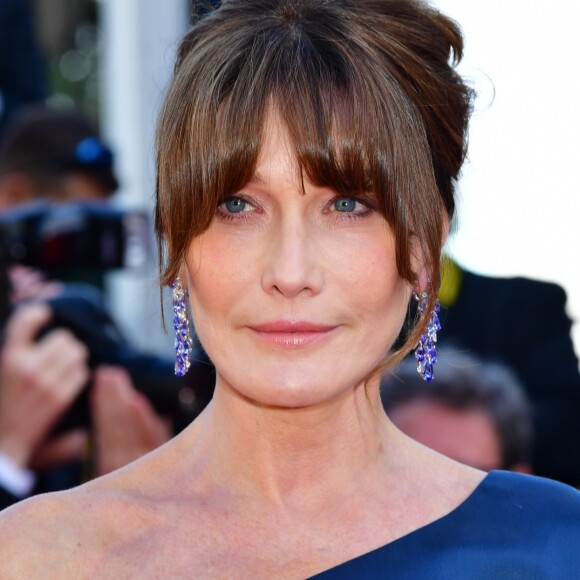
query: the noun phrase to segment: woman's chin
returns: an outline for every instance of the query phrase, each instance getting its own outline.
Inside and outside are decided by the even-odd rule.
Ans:
[[[223,386],[232,391],[242,398],[261,407],[296,409],[319,406],[330,402],[340,396],[348,388],[342,387],[335,381],[313,380],[312,376],[307,378],[302,376],[296,377],[286,374],[282,376],[272,376],[267,382],[253,377],[249,380],[230,383],[226,380]],[[220,383],[218,377],[218,389]]]

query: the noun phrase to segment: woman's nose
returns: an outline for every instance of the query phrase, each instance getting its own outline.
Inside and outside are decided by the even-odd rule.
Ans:
[[[267,252],[262,275],[262,288],[269,293],[276,293],[289,298],[294,298],[301,294],[316,295],[321,291],[324,280],[323,273],[319,266],[319,257],[316,251],[316,242],[315,237],[304,222],[299,218],[279,224],[273,230],[266,251]]]

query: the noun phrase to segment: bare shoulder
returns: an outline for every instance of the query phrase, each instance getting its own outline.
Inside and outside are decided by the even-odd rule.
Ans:
[[[95,481],[69,491],[37,496],[22,502],[0,513],[0,537],[4,538],[0,544],[0,578],[88,578],[93,576],[113,549],[132,542],[135,529],[142,533],[156,524],[145,500],[125,485],[122,476]]]
[[[77,524],[82,520],[77,512],[80,508],[81,504],[77,495],[68,492],[33,497],[14,506],[0,513],[0,536],[4,539],[0,543],[0,577],[4,579],[36,577],[68,577],[74,571],[68,568],[72,562],[72,558],[82,540],[81,527]]]

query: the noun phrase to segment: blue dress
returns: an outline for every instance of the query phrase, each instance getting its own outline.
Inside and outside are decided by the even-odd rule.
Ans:
[[[580,579],[580,492],[563,484],[551,480],[501,471],[494,471],[487,475],[471,495],[458,507],[447,515],[386,545],[315,576],[316,580],[355,579],[437,580],[450,579],[489,580],[518,579],[527,580],[554,579],[571,580]]]

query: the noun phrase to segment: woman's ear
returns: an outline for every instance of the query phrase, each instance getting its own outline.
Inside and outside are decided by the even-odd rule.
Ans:
[[[420,294],[428,289],[429,275],[424,254],[417,236],[413,234],[412,236],[411,257],[411,266],[414,278],[413,291]]]
[[[420,294],[424,292],[428,292],[431,286],[430,281],[429,274],[427,269],[423,264],[417,273],[417,288],[414,290]]]
[[[180,268],[178,272],[178,276],[180,280],[182,288],[183,288],[184,292],[188,293],[189,284],[190,280],[189,279],[189,274],[187,269],[185,265],[185,263],[183,263]]]
[[[420,293],[432,290],[432,282],[430,278],[430,273],[427,267],[427,261],[423,252],[418,238],[413,234],[412,241],[412,268],[415,275],[415,284],[414,291]],[[449,217],[446,211],[442,209],[442,224],[440,246],[442,250],[449,233],[450,222]]]
[[[448,215],[446,210],[442,210],[443,225],[442,232],[441,247],[443,248],[447,240],[450,230],[450,219]]]

